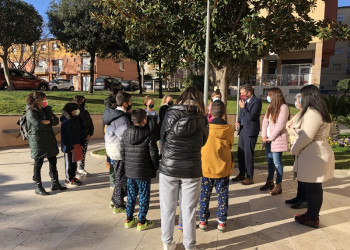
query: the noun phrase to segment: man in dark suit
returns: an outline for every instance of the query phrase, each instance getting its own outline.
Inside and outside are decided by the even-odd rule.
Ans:
[[[260,129],[260,116],[262,107],[262,103],[260,99],[253,95],[253,87],[249,84],[245,84],[240,90],[240,98],[239,105],[241,109],[239,118],[235,125],[239,131],[238,155],[239,173],[232,181],[240,181],[244,185],[249,185],[254,183],[253,177],[254,171],[254,153],[255,147],[259,133]]]

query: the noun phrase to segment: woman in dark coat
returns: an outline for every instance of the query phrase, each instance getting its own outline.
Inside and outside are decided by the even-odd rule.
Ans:
[[[49,195],[42,186],[41,175],[41,170],[44,158],[47,158],[49,162],[50,175],[52,182],[51,191],[64,190],[67,188],[61,186],[58,181],[57,162],[56,156],[59,152],[54,132],[52,126],[58,125],[59,121],[58,119],[52,112],[52,108],[48,104],[45,93],[36,91],[34,91],[27,96],[26,117],[26,128],[27,126],[29,144],[31,151],[31,156],[34,160],[34,172],[33,179],[36,186],[35,193],[39,195]]]
[[[159,168],[159,194],[160,198],[161,218],[162,239],[165,249],[175,249],[175,242],[173,242],[174,224],[176,209],[179,196],[179,189],[181,189],[181,210],[183,222],[183,243],[186,249],[194,249],[196,242],[196,208],[197,208],[202,176],[201,161],[201,149],[204,145],[208,137],[209,129],[208,123],[205,114],[205,110],[203,102],[202,93],[196,88],[192,87],[188,87],[177,100],[177,104],[167,110],[162,125],[160,135],[163,143],[162,158]]]

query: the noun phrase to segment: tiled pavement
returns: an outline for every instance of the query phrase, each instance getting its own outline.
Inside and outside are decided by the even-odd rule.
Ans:
[[[155,228],[142,232],[137,232],[135,228],[131,229],[124,229],[125,215],[114,215],[108,205],[112,191],[109,187],[108,176],[103,158],[87,157],[87,169],[92,175],[83,180],[84,186],[59,193],[51,193],[46,197],[34,195],[34,185],[31,180],[33,164],[28,148],[0,149],[0,249],[162,249],[162,244],[160,238],[160,219],[158,183],[157,179],[153,180],[151,195],[151,202],[148,218],[155,221]],[[197,243],[199,248],[212,249],[350,249],[350,175],[348,171],[338,171],[336,177],[324,185],[324,201],[320,218],[321,222],[320,229],[314,229],[302,226],[294,222],[293,215],[297,211],[291,209],[284,203],[285,199],[292,198],[295,194],[296,182],[292,180],[291,167],[286,167],[283,185],[283,194],[272,197],[268,193],[259,191],[259,186],[263,184],[267,174],[266,167],[256,168],[255,184],[250,186],[243,186],[237,183],[230,184],[229,214],[226,233],[221,233],[216,230],[215,215],[215,201],[211,202],[212,214],[207,233],[197,230]],[[45,162],[42,171],[44,185],[49,192],[50,181],[48,173],[48,163]],[[64,165],[62,152],[58,158],[60,179],[64,180]],[[183,249],[182,242],[182,234],[175,229],[174,239],[177,243],[177,249]],[[103,147],[102,140],[93,140],[88,151]]]

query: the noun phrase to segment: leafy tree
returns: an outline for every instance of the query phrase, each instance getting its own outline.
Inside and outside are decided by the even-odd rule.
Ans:
[[[94,5],[95,0],[60,0],[58,4],[55,0],[51,0],[49,8],[47,12],[49,19],[48,25],[52,34],[63,43],[69,45],[70,50],[77,53],[83,51],[90,53],[90,80],[89,93],[93,92],[95,56],[103,57],[108,57],[112,44],[113,46],[113,52],[124,49],[124,43],[117,31],[108,28],[104,29],[100,23],[98,23],[91,13],[94,12],[100,13],[102,11],[98,6]],[[115,52],[114,56],[118,54]]]
[[[0,0],[0,56],[3,62],[4,68],[5,76],[8,86],[8,90],[14,90],[14,86],[10,78],[9,74],[8,61],[8,57],[9,51],[12,45],[21,44],[26,44],[30,45],[36,41],[39,40],[42,30],[43,19],[42,18],[33,6],[20,0]]]
[[[344,80],[340,80],[337,85],[336,87],[338,91],[348,93],[350,92],[350,79],[342,79]]]
[[[308,46],[314,36],[323,39],[330,39],[335,36],[339,38],[348,39],[350,35],[349,29],[347,25],[328,20],[315,20],[310,17],[310,12],[315,9],[317,1],[311,0],[240,0],[222,1],[214,0],[211,7],[210,62],[219,77],[223,100],[226,101],[228,87],[238,73],[244,71],[246,65],[250,65],[260,59],[272,53],[280,54],[293,49],[302,49]],[[165,57],[171,58],[170,62],[176,62],[189,58],[200,63],[205,60],[206,2],[202,0],[182,1],[152,0],[137,1],[129,0],[99,0],[100,4],[109,10],[110,14],[103,17],[104,22],[117,27],[122,21],[126,27],[127,38],[133,39],[141,35],[149,45],[158,47]]]

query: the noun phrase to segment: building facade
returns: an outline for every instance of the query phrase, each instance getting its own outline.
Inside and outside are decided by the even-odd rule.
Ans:
[[[87,91],[90,83],[90,62],[91,56],[87,53],[74,53],[70,52],[68,47],[63,46],[57,39],[46,39],[37,42],[31,46],[17,45],[19,46],[13,46],[9,56],[14,65],[17,66],[29,58],[28,62],[24,69],[30,72],[34,67],[34,74],[43,79],[49,81],[57,78],[71,80],[74,84],[76,90]],[[112,77],[121,80],[137,80],[137,63],[129,59],[123,59],[117,62],[112,59],[104,59],[97,57],[95,58],[94,73],[94,78],[101,77]]]

